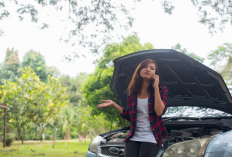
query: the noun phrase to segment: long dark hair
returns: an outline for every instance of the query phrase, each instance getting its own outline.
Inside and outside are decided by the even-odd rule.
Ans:
[[[139,94],[141,92],[142,84],[143,81],[141,76],[140,75],[140,71],[150,63],[153,63],[155,66],[156,70],[156,74],[159,75],[159,70],[157,64],[151,59],[147,59],[143,61],[137,66],[137,67],[134,73],[131,81],[128,87],[127,92],[128,90],[128,95],[132,95]],[[151,83],[147,90],[149,92],[154,91],[152,84]]]

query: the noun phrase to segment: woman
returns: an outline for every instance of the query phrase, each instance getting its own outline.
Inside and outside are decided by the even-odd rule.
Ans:
[[[97,107],[107,107],[112,106],[116,108],[119,112],[122,118],[126,119],[130,121],[130,131],[127,137],[124,141],[126,142],[125,151],[125,157],[155,157],[159,150],[162,143],[162,139],[167,135],[167,131],[163,124],[162,115],[166,112],[167,106],[166,102],[167,98],[168,92],[166,87],[159,83],[158,66],[154,61],[150,59],[146,59],[138,65],[135,71],[131,81],[127,90],[128,91],[127,102],[128,100],[128,105],[126,109],[121,107],[111,100],[101,100],[105,103],[97,105]],[[152,82],[154,78],[154,83]]]

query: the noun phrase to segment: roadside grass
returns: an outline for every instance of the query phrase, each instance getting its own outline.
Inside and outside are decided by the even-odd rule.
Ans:
[[[13,143],[11,147],[9,147],[3,148],[2,143],[1,141],[0,145],[1,143],[0,150],[0,156],[9,157],[85,157],[90,143],[90,139],[85,142],[84,139],[81,144],[80,144],[78,140],[68,140],[67,145],[67,147],[64,140],[59,141],[57,140],[55,144],[55,148],[52,148],[53,144],[52,141],[47,141],[43,142],[37,141],[27,141],[23,144],[17,141]]]

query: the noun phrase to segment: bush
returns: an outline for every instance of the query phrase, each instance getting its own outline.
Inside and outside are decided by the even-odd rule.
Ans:
[[[50,135],[45,135],[45,140],[51,140],[50,137]]]
[[[6,136],[6,146],[10,147],[14,141],[15,139],[15,134],[11,133],[7,133]]]

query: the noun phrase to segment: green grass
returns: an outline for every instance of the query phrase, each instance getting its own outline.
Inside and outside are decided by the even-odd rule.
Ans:
[[[55,146],[55,148],[52,148],[52,141],[38,142],[40,141],[27,141],[23,144],[17,141],[13,143],[14,144],[10,147],[3,148],[1,142],[0,151],[0,156],[9,157],[85,157],[87,152],[90,141],[91,140],[84,141],[83,140],[81,145],[78,140],[69,140],[67,143],[67,147],[66,145],[64,141],[64,140],[60,141],[56,141]]]

